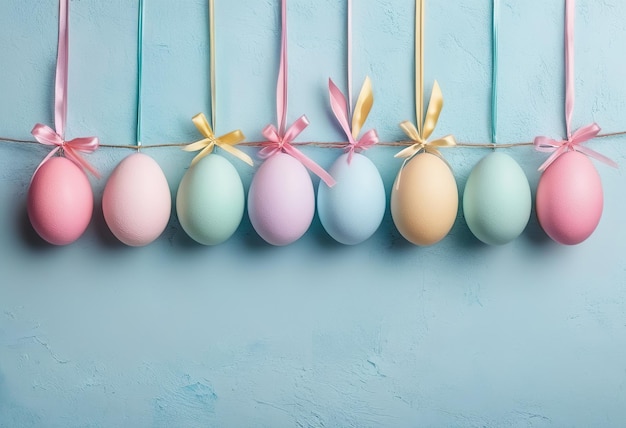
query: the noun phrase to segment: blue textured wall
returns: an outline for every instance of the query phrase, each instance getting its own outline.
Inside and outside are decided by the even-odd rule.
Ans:
[[[587,242],[572,248],[550,242],[533,217],[524,235],[509,245],[497,248],[481,245],[468,231],[461,212],[449,237],[431,248],[412,247],[397,234],[388,213],[379,231],[363,245],[345,248],[327,238],[317,219],[303,239],[286,248],[269,247],[259,239],[246,219],[232,240],[216,248],[199,247],[185,235],[174,216],[162,237],[146,248],[128,248],[116,242],[104,224],[99,204],[90,227],[79,241],[62,249],[44,245],[31,229],[24,210],[30,176],[48,150],[39,146],[0,143],[0,427],[202,426],[386,426],[401,427],[424,426],[623,426],[626,416],[626,179],[623,172],[596,163],[605,189],[605,211],[599,227]],[[106,144],[133,144],[136,76],[136,1],[72,0],[69,136],[98,135]],[[528,141],[537,134],[563,135],[563,1],[507,0],[502,6],[500,128],[501,142]],[[190,141],[198,136],[189,118],[200,110],[208,113],[206,1],[147,0],[145,86],[145,144]],[[489,135],[490,1],[427,2],[426,88],[437,78],[447,101],[435,135],[454,133],[461,141],[486,142]],[[218,132],[240,127],[250,140],[259,140],[262,127],[275,121],[275,83],[278,53],[278,1],[217,1]],[[51,123],[57,18],[56,0],[3,0],[0,5],[0,136],[28,139],[34,122]],[[368,125],[376,127],[385,142],[404,138],[397,124],[413,117],[413,0],[370,0],[355,2],[355,82],[359,84],[367,73],[373,79],[376,101]],[[326,83],[330,75],[345,89],[344,1],[294,0],[290,2],[290,121],[306,112],[312,123],[299,140],[336,141],[343,138],[329,112]],[[606,132],[626,130],[626,4],[621,1],[578,0],[575,128],[596,120]],[[174,148],[149,151],[163,168],[174,192],[192,156]],[[445,151],[462,191],[469,171],[488,150],[457,149]],[[380,169],[388,192],[400,164],[391,148],[373,148],[368,154]],[[519,161],[535,189],[543,154],[521,147],[506,151]],[[104,149],[89,157],[105,177],[129,151]],[[591,142],[590,146],[625,164],[624,138]],[[305,152],[327,167],[339,152],[306,147]],[[254,170],[234,160],[247,188]],[[99,202],[105,180],[91,180]]]

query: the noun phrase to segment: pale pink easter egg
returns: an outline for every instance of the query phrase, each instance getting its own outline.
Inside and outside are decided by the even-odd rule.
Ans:
[[[52,157],[37,170],[32,179],[28,194],[27,211],[32,225],[36,232],[46,241],[55,245],[66,245],[73,242],[81,236],[88,226],[93,210],[93,193],[87,177],[83,170],[73,162],[63,157]]]
[[[583,242],[593,233],[599,223],[603,208],[603,191],[600,177],[592,162],[587,156],[575,151],[570,151],[558,157],[542,174],[538,184],[536,198],[536,207],[539,223],[546,233],[556,242],[567,245],[573,245]]]
[[[135,153],[125,158],[115,169],[109,178],[104,190],[102,204],[103,212],[105,220],[112,233],[122,242],[130,246],[143,246],[152,242],[161,235],[168,223],[171,211],[171,194],[165,175],[155,160],[142,153]]]
[[[251,183],[248,196],[248,213],[252,224],[257,233],[267,242],[273,245],[280,246],[289,244],[297,240],[308,230],[313,218],[315,207],[314,189],[308,172],[301,162],[286,153],[277,153],[264,161],[255,174]]]

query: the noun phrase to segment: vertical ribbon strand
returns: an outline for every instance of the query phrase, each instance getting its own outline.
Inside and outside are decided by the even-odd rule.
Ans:
[[[181,149],[191,152],[200,151],[192,160],[191,166],[196,165],[200,160],[214,151],[215,145],[224,150],[253,167],[253,162],[249,155],[233,146],[235,146],[246,139],[241,130],[232,131],[217,138],[214,133],[216,122],[216,62],[215,36],[216,32],[215,25],[215,13],[214,0],[208,0],[209,50],[210,107],[211,109],[210,124],[204,113],[197,114],[191,119],[198,130],[205,138],[185,146]]]
[[[65,131],[67,118],[68,100],[69,26],[69,0],[59,0],[59,15],[57,56],[55,78],[54,120],[55,124],[55,130],[44,124],[38,123],[32,128],[31,133],[39,143],[55,147],[40,163],[35,172],[54,155],[60,151],[69,159],[82,168],[99,178],[99,172],[83,158],[79,152],[86,153],[91,153],[99,147],[99,139],[95,137],[88,137],[76,138],[70,141],[65,141]]]
[[[491,112],[491,139],[493,144],[497,144],[497,128],[498,98],[497,94],[498,88],[498,36],[499,18],[500,0],[493,0],[492,15],[492,69]]]
[[[544,136],[539,136],[534,139],[534,145],[536,150],[542,152],[550,152],[552,153],[544,163],[539,167],[539,171],[544,171],[561,155],[571,150],[579,152],[596,159],[610,166],[615,167],[619,166],[613,160],[583,145],[587,141],[596,137],[600,131],[600,127],[595,123],[588,124],[571,133],[571,120],[574,107],[575,95],[574,64],[574,34],[575,0],[565,0],[565,32],[564,37],[565,51],[565,114],[566,138],[560,141],[555,140]]]
[[[68,83],[69,41],[69,0],[61,0],[59,4],[59,19],[58,38],[57,65],[55,79],[55,128],[58,135],[65,140],[65,131],[67,115],[67,99],[68,95],[67,91]]]
[[[273,124],[268,125],[263,129],[262,133],[267,139],[259,153],[260,158],[266,159],[278,152],[284,152],[292,156],[298,160],[315,174],[330,187],[334,185],[335,181],[332,176],[316,163],[301,152],[295,147],[291,143],[309,124],[308,120],[304,114],[298,119],[287,129],[286,126],[287,104],[287,82],[288,78],[287,71],[287,0],[282,0],[281,5],[281,43],[280,62],[278,75],[276,96],[277,110],[278,130]]]
[[[215,16],[214,0],[209,0],[209,27],[210,70],[210,87],[211,95],[210,93],[211,115],[211,125],[212,129],[216,129],[216,78],[215,55],[215,21],[214,14]]]
[[[565,58],[566,102],[565,109],[566,135],[568,139],[571,137],[571,121],[575,99],[574,61],[574,51],[573,47],[574,41],[574,36],[575,0],[566,0],[565,9],[566,28],[565,35]]]
[[[277,107],[278,129],[280,135],[284,135],[286,126],[287,106],[287,83],[288,81],[287,68],[287,7],[286,0],[281,1],[281,37],[280,60],[278,77],[277,82]]]
[[[347,0],[347,66],[348,106],[348,116],[352,110],[352,78],[353,80],[352,54],[352,0]]]
[[[137,97],[136,104],[137,102],[136,121],[136,143],[138,150],[142,144],[142,94],[143,86],[142,82],[143,68],[143,46],[144,24],[144,0],[139,0],[138,21],[137,57]]]
[[[424,0],[416,0],[415,9],[416,16],[415,21],[416,28],[415,29],[415,87],[416,117],[416,121],[419,134],[422,135],[422,123],[424,119],[423,108],[423,76],[424,72],[423,59],[424,43],[423,45],[424,33],[424,13],[425,9]]]

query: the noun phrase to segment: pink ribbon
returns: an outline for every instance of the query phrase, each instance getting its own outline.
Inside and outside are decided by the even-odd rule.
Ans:
[[[334,186],[335,182],[332,176],[328,173],[320,166],[301,152],[291,144],[295,137],[301,133],[309,124],[308,120],[304,114],[297,120],[286,130],[287,102],[287,25],[286,6],[287,0],[282,0],[282,27],[280,61],[276,92],[277,104],[278,128],[271,124],[266,126],[262,132],[265,137],[268,141],[263,143],[263,147],[259,153],[259,157],[266,159],[280,151],[282,151],[292,156],[298,160],[321,179],[330,187]]]
[[[38,142],[45,145],[56,146],[44,159],[37,168],[38,169],[56,153],[62,148],[66,157],[98,178],[101,178],[96,169],[85,160],[78,152],[91,153],[95,151],[99,145],[98,137],[90,137],[76,138],[67,142],[56,132],[48,126],[39,123],[36,124],[31,132]]]
[[[574,59],[574,32],[575,0],[565,0],[565,73],[566,87],[565,118],[567,139],[559,141],[542,136],[534,138],[534,145],[536,150],[542,152],[554,152],[539,168],[539,171],[543,171],[547,168],[561,155],[570,150],[577,151],[594,158],[612,167],[618,167],[617,163],[605,156],[589,148],[582,146],[583,143],[597,136],[600,131],[600,127],[595,123],[587,125],[571,133],[571,120],[573,112],[575,100]]]
[[[97,137],[91,137],[77,138],[69,141],[65,141],[65,129],[67,114],[67,98],[69,47],[69,0],[59,0],[59,27],[58,46],[55,81],[55,127],[56,131],[45,125],[39,123],[35,125],[31,133],[39,143],[56,147],[43,160],[38,166],[36,171],[56,153],[61,149],[66,157],[99,178],[97,170],[86,161],[78,152],[91,153],[99,147],[99,141]]]
[[[329,89],[331,109],[348,138],[349,145],[345,150],[348,155],[348,163],[351,162],[354,152],[359,152],[370,148],[379,142],[378,136],[375,129],[371,129],[363,134],[360,139],[356,140],[352,133],[348,117],[348,105],[343,94],[330,78],[329,80]]]
[[[263,129],[262,133],[269,142],[264,143],[264,147],[260,150],[259,155],[262,159],[267,159],[278,152],[282,151],[292,156],[298,160],[310,170],[319,177],[330,187],[334,185],[335,181],[332,176],[310,158],[305,155],[291,144],[294,138],[302,132],[309,124],[309,122],[305,115],[303,115],[291,125],[282,136],[274,125],[270,124]]]
[[[557,141],[548,137],[540,136],[535,138],[534,143],[536,150],[542,152],[553,152],[551,156],[540,166],[539,171],[543,171],[562,154],[568,151],[578,151],[613,167],[619,166],[613,160],[589,148],[581,145],[585,142],[596,137],[600,131],[600,127],[596,123],[592,123],[577,130],[566,140]]]

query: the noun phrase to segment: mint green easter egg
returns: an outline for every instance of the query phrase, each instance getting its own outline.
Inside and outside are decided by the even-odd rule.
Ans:
[[[244,188],[240,177],[234,166],[222,156],[214,154],[210,154],[188,169],[180,183],[176,198],[176,208],[179,221],[182,227],[191,238],[203,245],[216,245],[225,241],[233,235],[242,220],[244,209]]]
[[[529,221],[532,203],[530,187],[525,174],[517,162],[508,155],[500,152],[493,152],[481,160],[473,169],[468,177],[463,196],[463,207],[465,219],[470,230],[477,238],[487,244],[494,245],[500,245],[508,243],[521,234]]]

